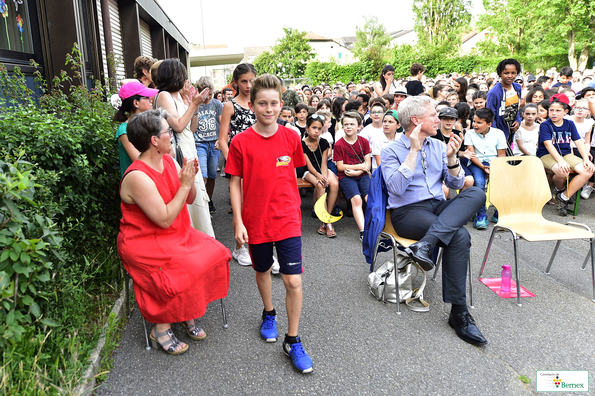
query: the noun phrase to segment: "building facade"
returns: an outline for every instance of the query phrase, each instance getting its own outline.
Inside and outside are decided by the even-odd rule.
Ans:
[[[83,73],[86,84],[91,84],[93,78],[105,82],[107,77],[119,79],[132,78],[134,73],[134,60],[141,55],[151,56],[159,59],[178,58],[188,67],[189,43],[155,0],[0,0],[0,35],[0,60],[10,72],[18,65],[26,75],[28,84],[33,88],[33,68],[29,66],[31,58],[39,65],[38,69],[48,82],[64,70],[70,73],[70,68],[65,65],[66,54],[71,53],[75,42],[80,46],[83,60]]]

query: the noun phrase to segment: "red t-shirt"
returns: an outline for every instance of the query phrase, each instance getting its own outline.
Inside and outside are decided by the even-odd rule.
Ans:
[[[371,152],[369,143],[367,139],[359,136],[357,136],[357,141],[352,145],[345,141],[344,138],[339,139],[335,144],[333,152],[333,160],[337,162],[342,160],[344,165],[357,165],[365,162],[365,156]],[[339,180],[346,177],[345,173],[339,170],[338,175]],[[357,177],[356,177],[357,178],[362,177],[365,173]]]
[[[243,197],[242,220],[247,230],[250,244],[257,244],[278,241],[293,237],[301,236],[301,200],[297,186],[295,169],[306,165],[300,138],[294,131],[278,124],[278,131],[270,137],[265,137],[255,132],[252,127],[235,136],[231,144],[225,168],[225,172],[231,175],[243,177]]]

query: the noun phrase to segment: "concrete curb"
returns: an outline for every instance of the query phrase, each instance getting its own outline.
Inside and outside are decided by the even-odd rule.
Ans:
[[[95,377],[99,371],[102,357],[102,353],[106,343],[106,335],[108,327],[108,323],[107,320],[102,329],[100,337],[96,346],[91,353],[88,360],[89,365],[79,385],[74,389],[73,394],[76,395],[91,395],[95,389],[96,383]],[[113,313],[118,320],[122,319],[125,301],[125,289],[123,288],[111,311],[110,315]]]

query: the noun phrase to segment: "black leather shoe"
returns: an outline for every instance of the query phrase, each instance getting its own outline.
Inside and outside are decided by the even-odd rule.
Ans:
[[[412,259],[418,264],[426,271],[430,271],[434,268],[435,264],[432,259],[433,250],[433,246],[427,242],[419,241],[404,250],[409,256]]]
[[[473,318],[469,312],[454,314],[451,311],[448,323],[455,331],[458,337],[467,342],[474,345],[486,345],[488,342],[483,336],[477,327]]]

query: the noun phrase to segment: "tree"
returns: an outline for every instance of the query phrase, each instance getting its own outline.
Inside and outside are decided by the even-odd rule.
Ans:
[[[285,36],[277,41],[271,52],[266,51],[259,55],[254,61],[254,65],[260,73],[268,73],[277,75],[283,78],[299,78],[303,77],[308,61],[314,58],[313,49],[305,38],[307,32],[300,32],[296,29],[288,28],[284,27]]]
[[[374,74],[379,73],[385,63],[390,53],[390,47],[391,37],[386,32],[384,25],[378,22],[378,19],[374,16],[366,16],[363,30],[356,26],[356,40],[354,45],[353,54],[362,61],[367,61],[371,63]]]
[[[471,14],[469,11],[471,7],[471,0],[414,0],[413,5],[413,10],[416,16],[416,23],[415,28],[418,38],[418,43],[422,45],[428,45],[442,47],[446,45],[451,48],[460,45],[461,41],[460,33],[468,26],[471,20]]]
[[[536,56],[555,56],[561,54],[567,54],[568,63],[574,69],[583,70],[586,66],[592,45],[592,38],[595,27],[595,4],[589,0],[554,0],[550,1],[536,0],[482,0],[487,14],[480,16],[480,27],[490,29],[493,33],[499,49],[497,53],[507,56],[529,55]]]

